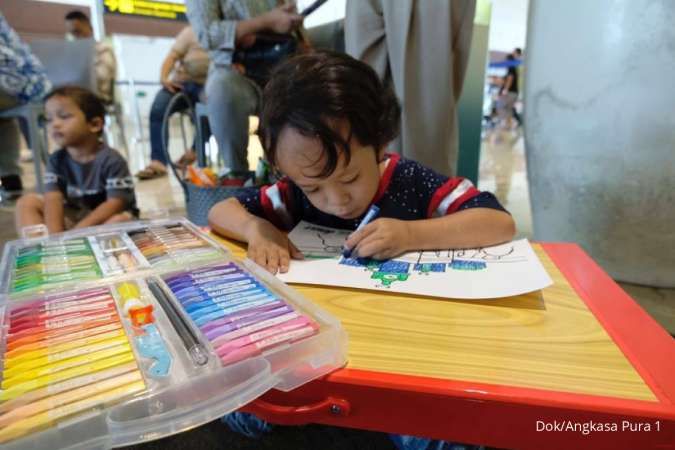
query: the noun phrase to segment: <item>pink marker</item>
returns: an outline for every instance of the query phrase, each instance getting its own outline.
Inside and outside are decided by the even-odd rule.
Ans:
[[[224,355],[219,355],[223,364],[231,364],[246,358],[254,357],[271,348],[279,344],[292,342],[315,334],[318,328],[317,324],[313,323],[304,327],[285,333],[278,334],[266,339],[240,347]]]
[[[10,334],[23,328],[36,326],[50,319],[61,318],[66,318],[73,315],[80,315],[85,312],[92,312],[104,310],[110,310],[114,309],[114,299],[108,295],[106,302],[97,302],[73,306],[66,308],[47,310],[36,314],[20,316],[11,320]]]
[[[73,294],[41,298],[22,305],[13,309],[11,313],[12,318],[27,314],[32,314],[36,311],[46,311],[51,310],[99,301],[102,299],[110,298],[110,294],[107,288],[93,290],[83,291]]]
[[[237,349],[259,341],[261,341],[276,335],[288,332],[312,324],[312,320],[305,316],[301,316],[297,318],[286,322],[277,326],[269,328],[228,341],[216,348],[216,353],[221,357]]]
[[[245,335],[249,335],[252,333],[282,324],[301,317],[301,314],[296,311],[292,311],[292,312],[268,319],[255,322],[237,329],[234,329],[219,336],[212,341],[213,347],[218,347],[230,341],[232,341]]]

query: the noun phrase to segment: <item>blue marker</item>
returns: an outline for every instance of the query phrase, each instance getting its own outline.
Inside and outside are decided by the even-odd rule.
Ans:
[[[356,232],[363,228],[369,223],[376,218],[379,213],[380,209],[376,205],[372,205],[365,216],[359,224],[355,231]],[[352,250],[344,246],[342,254],[344,258],[348,258],[351,256]]]
[[[249,303],[258,302],[264,299],[273,300],[276,298],[269,294],[264,293],[262,294],[254,295],[247,298],[243,298],[232,302],[224,303],[217,303],[195,310],[189,314],[193,320],[197,320],[203,316],[222,310],[226,310],[235,307]]]

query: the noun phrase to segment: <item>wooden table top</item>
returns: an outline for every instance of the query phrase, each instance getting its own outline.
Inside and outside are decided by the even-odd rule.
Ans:
[[[555,284],[542,291],[515,297],[483,301],[442,299],[326,286],[293,285],[301,294],[340,319],[349,336],[348,369],[484,383],[655,402],[657,397],[542,248],[535,244],[534,249]],[[245,257],[244,246],[222,240],[239,257]]]

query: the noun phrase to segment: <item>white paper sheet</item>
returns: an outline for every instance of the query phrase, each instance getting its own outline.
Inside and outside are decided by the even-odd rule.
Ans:
[[[297,260],[292,261],[288,273],[277,275],[283,282],[326,285],[378,290],[457,299],[482,299],[506,297],[539,290],[553,284],[527,240],[520,240],[496,246],[479,249],[412,252],[385,262],[357,260],[334,255],[341,254],[342,245],[349,231],[315,226],[302,221],[289,235],[294,244],[308,256],[333,256],[333,258]]]

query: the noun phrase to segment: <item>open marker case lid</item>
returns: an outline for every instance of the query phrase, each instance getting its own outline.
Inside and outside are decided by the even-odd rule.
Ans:
[[[2,364],[0,398],[0,446],[4,449],[59,449],[110,448],[159,439],[207,423],[250,402],[272,388],[288,391],[343,366],[346,361],[347,337],[339,321],[304,298],[298,293],[249,260],[236,261],[231,253],[185,219],[148,221],[89,228],[36,239],[23,239],[6,243],[0,266],[0,352]],[[283,300],[291,309],[312,322],[314,333],[271,347],[237,362],[223,363],[217,352],[217,346],[196,323],[168,282],[181,273],[210,273],[230,263],[275,298]],[[53,363],[60,369],[49,370],[51,362],[35,362],[34,354],[16,353],[17,336],[29,341],[41,331],[34,308],[94,296],[110,306],[112,334],[126,336],[130,352],[102,357],[119,346],[87,353],[68,344],[68,338],[79,339],[78,330],[43,347],[62,357]],[[168,373],[156,376],[157,363],[139,343],[139,336],[147,336],[124,312],[124,300],[118,288],[125,283],[136,284],[142,303],[152,305],[153,323],[170,358]],[[198,247],[166,252],[166,257],[150,257],[137,245],[139,233],[161,230],[172,227],[190,233],[204,244]],[[209,360],[202,366],[194,362],[164,306],[159,303],[148,283],[150,279],[157,281],[182,320],[206,351]],[[83,278],[64,276],[56,250],[62,242],[79,240],[71,247],[93,256]],[[51,252],[45,264],[18,271],[16,258],[37,248]],[[43,283],[33,281],[26,273],[34,270],[60,275]],[[58,317],[78,326],[77,314],[86,311],[76,306],[75,321],[72,315]],[[134,384],[114,385],[123,376],[137,378]],[[104,379],[89,384],[82,380],[93,373]],[[128,357],[123,364],[103,366],[102,361],[120,361],[120,357]],[[125,252],[123,265],[114,262],[110,257]],[[121,397],[112,396],[113,388],[121,389],[128,386],[135,388],[120,392]],[[70,378],[65,374],[74,368],[83,371]],[[86,265],[89,259],[81,257],[77,264]]]

